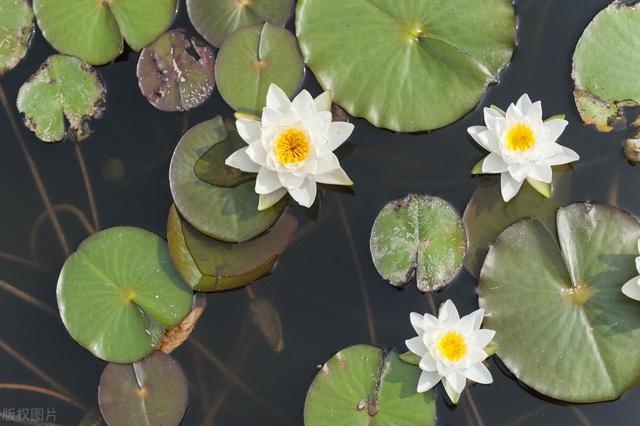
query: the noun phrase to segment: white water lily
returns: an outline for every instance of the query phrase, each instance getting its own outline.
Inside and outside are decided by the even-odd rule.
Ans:
[[[628,297],[640,301],[640,275],[639,275],[632,278],[623,285],[622,292]],[[638,273],[640,273],[640,256],[635,258],[635,263]],[[638,250],[640,253],[640,240],[638,240]]]
[[[331,92],[325,92],[315,99],[305,89],[291,101],[277,85],[271,83],[266,100],[266,106],[263,110],[261,121],[241,119],[236,121],[237,130],[248,146],[237,151],[227,158],[226,164],[246,172],[258,173],[254,190],[260,195],[258,209],[263,210],[272,206],[287,193],[302,206],[309,207],[313,204],[317,193],[316,183],[351,186],[353,183],[341,167],[338,159],[333,151],[346,141],[354,129],[352,124],[344,122],[332,122],[331,103]]]
[[[452,401],[457,401],[457,397],[463,390],[468,379],[478,383],[489,384],[493,382],[491,374],[483,362],[488,356],[484,349],[493,339],[496,331],[480,328],[484,314],[483,309],[479,309],[470,314],[460,318],[457,309],[451,301],[447,300],[441,307],[438,318],[426,313],[422,315],[415,313],[410,313],[410,321],[418,336],[405,341],[406,345],[409,350],[420,358],[419,366],[422,371],[417,388],[417,392],[421,393],[429,390],[441,381]]]
[[[484,118],[486,126],[473,126],[468,128],[468,132],[475,141],[491,153],[482,161],[482,173],[501,173],[501,194],[506,203],[517,194],[526,178],[549,184],[552,180],[552,166],[565,164],[579,160],[579,155],[571,149],[560,145],[556,142],[568,124],[566,120],[559,118],[552,118],[543,122],[541,102],[532,103],[528,95],[524,93],[515,104],[511,104],[505,113],[495,108],[484,108]]]

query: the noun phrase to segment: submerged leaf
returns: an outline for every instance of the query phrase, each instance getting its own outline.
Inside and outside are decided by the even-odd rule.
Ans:
[[[27,0],[0,0],[0,76],[6,72],[14,68],[26,54],[33,31],[34,25],[32,8]]]
[[[252,321],[264,337],[272,351],[276,353],[283,351],[285,346],[281,320],[278,312],[271,301],[264,299],[253,299],[250,305],[250,316]]]

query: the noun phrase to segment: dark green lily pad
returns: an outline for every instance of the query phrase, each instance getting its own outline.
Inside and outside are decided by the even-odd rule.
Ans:
[[[240,28],[256,24],[267,22],[277,26],[284,26],[290,18],[294,0],[187,0],[186,4],[189,17],[196,30],[210,43],[219,48],[228,36]]]
[[[269,228],[280,216],[286,207],[287,199],[285,198],[269,209],[258,212],[258,195],[254,192],[255,180],[245,181],[244,177],[238,176],[238,185],[232,186],[229,180],[225,180],[227,187],[210,184],[220,178],[219,170],[227,157],[223,155],[215,159],[220,166],[208,166],[213,175],[211,177],[200,168],[200,175],[196,174],[196,164],[207,154],[206,161],[213,162],[214,158],[208,153],[213,146],[223,143],[229,143],[230,138],[221,117],[216,118],[198,124],[185,133],[176,148],[171,161],[169,174],[171,191],[177,208],[185,219],[199,231],[215,239],[230,242],[246,241],[257,236]],[[223,149],[219,153],[227,153],[228,149]]]
[[[297,219],[290,215],[283,215],[268,233],[255,239],[237,244],[226,243],[209,237],[198,231],[179,215],[176,209],[173,205],[169,213],[167,232],[169,251],[176,266],[182,277],[194,290],[210,292],[227,290],[250,284],[270,272],[280,255],[284,252],[298,225]]]
[[[100,65],[113,61],[123,50],[123,38],[133,50],[138,51],[151,43],[169,27],[175,14],[177,4],[176,0],[33,0],[34,11],[40,28],[47,41],[57,50],[63,53],[79,57],[92,65]]]
[[[38,71],[23,84],[19,91],[17,99],[17,108],[24,116],[25,125],[36,134],[38,138],[46,142],[53,142],[60,141],[65,138],[65,132],[70,139],[81,140],[89,135],[90,131],[86,123],[90,118],[98,118],[102,115],[105,93],[105,89],[99,77],[92,67],[76,58],[64,55],[51,55],[41,66]],[[65,121],[68,125],[66,131]]]
[[[334,101],[353,116],[365,118],[375,125],[397,131],[413,132],[439,128],[456,121],[476,106],[489,84],[496,81],[498,73],[510,60],[515,43],[516,21],[512,0],[299,0],[296,12],[296,31],[305,60],[323,88],[332,90]]]
[[[200,40],[195,38],[186,39],[184,29],[177,29],[166,32],[150,45],[142,50],[137,66],[138,83],[142,93],[154,107],[164,111],[187,111],[200,105],[206,101],[213,92],[215,85],[214,69],[215,59],[212,49]]]
[[[623,108],[640,106],[640,75],[637,71],[640,66],[640,57],[635,53],[640,45],[640,5],[634,2],[615,1],[598,13],[585,30],[577,44],[573,58],[573,70],[572,74],[575,84],[574,96],[578,110],[584,122],[593,126],[601,132],[608,132],[627,123],[622,113]]]
[[[452,280],[461,268],[466,248],[466,237],[459,215],[452,206],[440,198],[417,194],[411,194],[403,198],[390,202],[379,213],[373,225],[370,241],[370,248],[374,264],[381,276],[395,286],[404,286],[416,275],[418,288],[422,291],[434,291],[444,287]]]
[[[266,23],[243,28],[231,35],[220,49],[216,66],[216,78],[219,90],[226,103],[236,110],[260,115],[266,103],[266,94],[271,83],[275,83],[290,97],[294,95],[300,86],[304,73],[304,65],[297,40],[288,30]]]
[[[488,253],[481,271],[479,283],[480,306],[486,310],[485,327],[496,330],[497,354],[517,378],[533,389],[549,397],[570,402],[592,402],[616,399],[640,381],[640,358],[632,355],[637,353],[640,339],[640,304],[624,295],[621,290],[623,284],[638,273],[635,264],[640,225],[636,219],[622,210],[610,206],[579,203],[559,209],[557,213],[557,235],[559,243],[537,219],[525,219],[509,227],[500,234]]]
[[[101,231],[86,239],[66,261],[60,273],[57,286],[57,299],[62,321],[72,337],[96,356],[109,362],[128,363],[137,361],[152,352],[158,345],[165,330],[177,326],[192,309],[192,291],[184,284],[170,258],[165,241],[153,233],[134,227],[115,227]]]
[[[343,349],[327,361],[315,377],[307,393],[304,410],[304,426],[331,426],[335,425],[366,426],[385,426],[412,425],[431,426],[435,424],[435,404],[432,392],[417,393],[417,385],[421,372],[419,368],[401,361],[395,351],[387,354],[379,348],[366,345],[357,345]]]
[[[27,0],[3,0],[0,4],[0,76],[15,67],[25,55],[28,49],[34,26],[34,16],[32,8]]]
[[[135,426],[178,426],[184,416],[188,401],[188,386],[186,377],[180,365],[169,356],[161,352],[155,352],[150,356],[137,363],[124,365],[111,363],[106,366],[102,374],[98,390],[98,400],[101,412],[106,422],[112,426],[122,425]]]

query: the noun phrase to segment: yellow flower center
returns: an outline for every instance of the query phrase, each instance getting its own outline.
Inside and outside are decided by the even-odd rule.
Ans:
[[[458,361],[467,353],[467,345],[465,339],[459,332],[454,331],[450,331],[441,337],[436,346],[439,352],[449,361]]]
[[[290,128],[280,133],[275,143],[275,151],[278,161],[282,164],[288,164],[297,163],[305,160],[308,156],[310,149],[310,145],[308,137],[306,133],[296,128]]]
[[[534,132],[528,124],[524,123],[519,123],[510,128],[507,133],[506,140],[506,147],[511,151],[515,151],[522,152],[531,149],[536,143],[536,138]]]

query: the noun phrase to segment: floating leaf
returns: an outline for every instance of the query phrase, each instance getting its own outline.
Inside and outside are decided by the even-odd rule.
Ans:
[[[79,57],[93,65],[105,64],[116,58],[123,50],[123,38],[132,49],[138,51],[151,43],[169,27],[174,17],[177,5],[176,0],[33,0],[34,11],[40,28],[47,41],[57,50],[63,53]]]
[[[635,2],[615,1],[598,13],[585,30],[578,42],[573,57],[573,69],[572,76],[575,83],[574,96],[579,113],[586,124],[594,125],[600,132],[608,132],[627,123],[622,114],[622,108],[640,106],[640,75],[637,71],[640,67],[640,57],[635,53],[640,45],[640,6]]]
[[[273,352],[278,353],[282,351],[285,346],[281,320],[278,312],[272,302],[266,299],[253,299],[250,305],[250,317],[255,326],[258,328]]]
[[[207,292],[228,290],[250,284],[270,272],[278,258],[286,248],[298,225],[297,220],[292,215],[284,215],[268,233],[255,239],[237,244],[226,243],[206,236],[194,228],[180,216],[173,205],[169,213],[167,233],[169,243],[169,250],[175,265],[183,278],[194,290]]]
[[[244,241],[255,237],[269,228],[283,212],[287,202],[285,197],[270,209],[258,211],[258,196],[254,191],[255,181],[246,181],[242,175],[232,175],[237,177],[236,185],[232,186],[232,181],[225,180],[226,186],[213,185],[209,182],[216,182],[220,177],[219,171],[226,159],[224,155],[214,158],[207,154],[213,146],[227,142],[237,136],[228,137],[222,117],[215,118],[198,124],[184,134],[176,148],[171,161],[169,174],[171,191],[177,208],[185,219],[199,231],[209,236],[223,241],[234,242]],[[205,156],[208,163],[217,162],[218,166],[208,166],[213,175],[203,172],[206,168],[199,168],[200,176],[196,172],[196,164]],[[227,153],[224,148],[220,153]]]
[[[214,69],[215,59],[212,49],[196,38],[186,39],[183,29],[176,29],[165,33],[153,43],[142,50],[137,66],[137,74],[140,90],[153,106],[164,111],[187,111],[200,105],[208,99],[215,87]]]
[[[289,19],[293,5],[293,0],[187,0],[186,4],[189,17],[196,30],[210,43],[219,48],[228,36],[240,28],[256,24],[267,22],[277,26],[284,26]]]
[[[183,282],[171,261],[165,241],[153,233],[134,227],[114,227],[97,233],[85,240],[74,254],[67,259],[61,271],[57,287],[57,299],[62,320],[72,337],[99,358],[112,362],[127,363],[138,361],[156,348],[165,330],[178,326],[191,309],[193,293]]]
[[[373,225],[370,242],[370,248],[374,264],[379,273],[394,286],[405,286],[416,274],[418,288],[422,291],[434,291],[446,286],[454,277],[462,265],[466,247],[465,233],[459,216],[453,207],[440,198],[425,195],[411,194],[403,198],[390,202],[379,213]]]
[[[631,355],[637,352],[640,335],[640,303],[626,297],[621,290],[623,284],[637,274],[635,260],[640,229],[640,223],[626,212],[610,206],[579,203],[559,209],[557,215],[557,235],[559,243],[537,219],[525,219],[511,226],[500,234],[488,253],[481,271],[479,283],[480,305],[486,312],[485,327],[496,330],[497,353],[508,368],[525,384],[546,396],[572,402],[595,402],[615,399],[640,381],[640,358]]]
[[[291,97],[299,89],[304,72],[304,65],[297,41],[294,35],[285,29],[267,23],[244,28],[231,35],[220,49],[216,66],[216,78],[219,90],[226,103],[236,110],[257,114],[261,114],[262,109],[265,105],[267,90],[271,83],[275,83]]]
[[[555,235],[555,215],[558,208],[568,202],[570,197],[571,175],[569,166],[553,167],[553,187],[551,195],[548,199],[540,195],[528,184],[524,184],[516,196],[506,204],[503,200],[500,189],[500,178],[496,176],[482,177],[465,210],[462,218],[468,241],[468,248],[464,263],[465,267],[474,277],[478,276],[488,249],[500,232],[510,225],[526,217],[535,217],[549,229],[551,233]]]
[[[207,304],[205,295],[200,294],[195,294],[194,296],[192,309],[190,313],[185,317],[181,323],[167,331],[164,336],[162,336],[158,349],[160,351],[168,354],[172,352],[182,344],[190,335],[205,309]]]
[[[137,363],[124,365],[111,363],[106,366],[102,374],[98,390],[98,400],[101,412],[106,422],[112,426],[120,425],[139,426],[174,426],[180,424],[185,412],[188,401],[188,392],[187,379],[180,365],[169,356],[161,352],[157,352]]]
[[[299,0],[296,13],[296,30],[305,61],[323,87],[332,90],[335,102],[344,108],[350,115],[365,118],[375,125],[397,131],[412,132],[439,128],[456,121],[476,106],[489,84],[496,81],[498,73],[510,59],[515,43],[515,14],[511,0],[304,0]]]
[[[0,75],[14,68],[26,54],[34,27],[32,8],[27,0],[0,0]]]
[[[366,345],[357,345],[343,349],[327,361],[315,377],[308,391],[304,409],[304,426],[361,425],[391,426],[400,425],[412,425],[431,426],[435,424],[435,403],[431,391],[417,394],[417,385],[421,372],[419,368],[401,361],[395,352],[386,354],[379,348]]]
[[[76,58],[64,55],[53,55],[46,60],[35,74],[30,77],[28,81],[23,84],[18,93],[17,102],[17,109],[25,115],[24,120],[27,127],[34,132],[38,138],[46,142],[52,142],[61,141],[65,136],[65,122],[69,123],[67,133],[71,139],[81,140],[90,134],[86,121],[91,118],[98,118],[102,115],[105,92],[102,82],[92,67]]]

